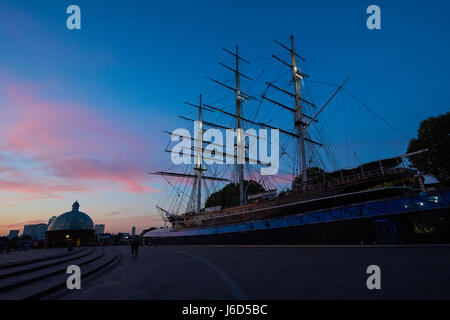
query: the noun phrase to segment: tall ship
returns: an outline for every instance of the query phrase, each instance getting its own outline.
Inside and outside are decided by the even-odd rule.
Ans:
[[[267,71],[269,61],[253,78],[243,72],[250,62],[241,56],[237,46],[234,51],[223,49],[230,59],[220,63],[233,78],[222,81],[210,78],[213,88],[207,90],[207,102],[204,95],[199,96],[197,101],[186,102],[190,116],[184,115],[179,117],[195,125],[193,135],[179,131],[169,132],[172,142],[178,143],[178,149],[164,150],[178,156],[182,154],[189,160],[168,170],[150,172],[164,178],[169,187],[156,207],[166,226],[144,232],[145,241],[156,244],[193,245],[293,245],[424,243],[450,243],[450,190],[438,186],[426,189],[422,175],[408,165],[408,158],[418,156],[427,150],[385,158],[378,158],[349,167],[342,167],[337,155],[337,148],[323,118],[335,98],[343,92],[368,108],[345,88],[348,79],[339,84],[331,84],[314,80],[305,72],[303,64],[306,60],[294,49],[294,37],[290,36],[289,43],[275,42],[281,54],[273,54],[268,58],[278,66],[275,71]],[[223,137],[228,129],[236,133],[231,146],[224,150],[222,142],[206,135],[208,127]],[[310,84],[327,84],[332,91],[316,100]],[[276,174],[263,175],[261,169],[273,166],[274,152],[278,155]],[[256,143],[260,148],[263,142],[271,153],[271,158],[254,152]],[[258,134],[262,128],[270,132],[270,136]],[[353,123],[340,123],[342,127]],[[323,99],[322,104],[314,102]]]

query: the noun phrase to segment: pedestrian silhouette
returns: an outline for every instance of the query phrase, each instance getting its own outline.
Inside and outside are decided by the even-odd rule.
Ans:
[[[131,254],[135,256],[139,255],[138,254],[139,246],[139,240],[136,239],[131,242]]]

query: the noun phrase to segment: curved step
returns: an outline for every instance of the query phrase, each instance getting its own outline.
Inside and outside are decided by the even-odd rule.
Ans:
[[[81,291],[85,282],[86,284],[86,280],[92,280],[98,275],[100,275],[116,265],[122,259],[122,254],[116,251],[109,251],[100,259],[94,263],[86,266],[82,268],[81,277],[82,281],[81,287]],[[41,288],[39,292],[22,297],[22,299],[56,299],[69,294],[73,291],[66,288],[67,275],[64,275],[59,278],[58,282]]]
[[[79,258],[86,256],[92,253],[96,249],[91,247],[91,250],[85,250],[87,251],[82,250],[78,251],[76,255],[69,255],[69,257],[66,255],[62,256],[59,260],[49,262],[48,260],[39,261],[18,266],[7,268],[5,269],[14,269],[4,272],[0,272],[0,280],[4,278],[10,277],[21,274],[31,272],[49,267],[56,265]],[[49,260],[55,260],[55,258]]]
[[[42,261],[46,261],[59,258],[62,257],[70,256],[78,253],[82,251],[87,249],[89,247],[82,247],[81,249],[70,252],[63,254],[59,254],[41,257],[39,258],[27,259],[20,261],[19,261],[12,263],[8,263],[0,264],[0,269],[12,268],[13,267],[29,264],[38,262]]]
[[[24,289],[26,292],[26,288],[37,288],[49,281],[48,278],[62,273],[67,280],[67,276],[66,271],[68,266],[74,264],[79,266],[83,266],[101,258],[104,254],[103,249],[96,249],[92,254],[85,257],[72,259],[61,265],[53,266],[30,273],[20,275],[11,277],[0,282],[0,299],[17,299],[17,293]]]

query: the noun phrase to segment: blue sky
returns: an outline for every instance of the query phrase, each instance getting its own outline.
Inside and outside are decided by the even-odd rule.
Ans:
[[[45,221],[49,217],[69,209],[75,197],[96,222],[111,225],[111,231],[127,231],[135,221],[139,228],[159,223],[153,207],[162,185],[147,176],[146,172],[163,164],[169,157],[160,150],[166,146],[167,138],[160,130],[169,130],[188,125],[174,116],[185,113],[186,107],[182,102],[193,98],[212,85],[205,76],[213,75],[217,78],[228,75],[217,63],[226,59],[221,47],[232,48],[239,43],[240,51],[249,61],[261,61],[269,57],[275,46],[273,39],[287,43],[290,33],[295,34],[298,51],[307,58],[306,69],[314,79],[337,83],[350,76],[349,89],[407,136],[414,137],[421,120],[449,111],[447,76],[450,72],[449,12],[450,5],[448,1],[204,1],[41,1],[0,1],[0,121],[1,130],[0,145],[0,211],[0,232],[29,221]],[[373,144],[383,145],[387,136],[399,152],[405,152],[407,139],[386,127],[380,127],[385,133],[378,135],[366,126]],[[76,3],[81,9],[82,30],[69,31],[66,27],[66,7]],[[381,8],[381,30],[367,30],[365,9],[373,3]],[[368,160],[373,155],[362,150],[361,159]],[[333,126],[337,136],[344,132],[340,126]],[[361,138],[356,142],[363,145],[368,143]]]

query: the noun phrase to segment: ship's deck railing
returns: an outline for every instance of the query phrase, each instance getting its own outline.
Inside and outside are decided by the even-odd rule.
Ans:
[[[402,174],[410,172],[409,169],[405,168],[397,167],[399,168],[392,168],[386,169],[380,168],[373,170],[363,172],[349,176],[335,179],[328,181],[328,186],[332,186],[344,184],[361,182],[362,181],[389,175],[393,175]]]
[[[358,173],[337,178],[326,178],[318,177],[313,179],[307,186],[306,191],[309,191],[322,189],[326,186],[328,188],[349,184],[356,184],[385,176],[391,176],[411,173],[411,169],[399,167],[395,168],[384,168],[380,167],[380,168],[368,171],[362,171]]]

